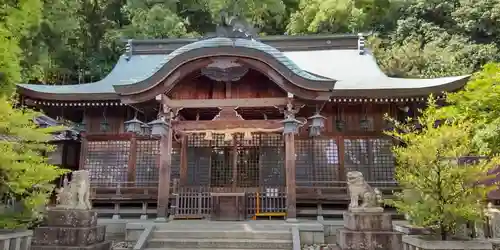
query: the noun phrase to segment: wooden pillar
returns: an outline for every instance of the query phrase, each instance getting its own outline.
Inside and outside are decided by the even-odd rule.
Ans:
[[[187,150],[187,146],[188,140],[187,135],[183,135],[181,141],[180,161],[180,184],[182,185],[186,185],[187,183],[187,173],[188,175],[187,169],[188,163]]]
[[[165,115],[167,116],[166,121],[168,124],[168,128],[167,133],[161,136],[160,141],[160,148],[159,179],[158,190],[157,213],[157,221],[166,221],[168,212],[168,206],[170,195],[171,164],[172,143],[173,131],[171,125],[171,119],[172,115],[170,109]]]
[[[232,156],[231,160],[232,164],[232,188],[233,191],[231,192],[236,192],[237,187],[238,183],[238,154],[237,141],[236,136],[233,136],[233,139]]]
[[[86,133],[81,133],[80,156],[79,155],[78,169],[81,170],[85,169],[85,165],[87,157],[88,141],[86,135]]]
[[[134,186],[136,179],[135,180],[136,174],[137,152],[137,139],[135,135],[133,134],[130,140],[130,149],[128,163],[128,178],[127,178],[130,185],[128,186]]]
[[[296,211],[296,163],[295,142],[294,144],[295,135],[292,133],[284,134],[285,150],[285,157],[286,179],[287,201],[287,220],[291,221],[295,221],[297,212]]]
[[[345,141],[343,136],[339,136],[337,137],[338,157],[339,163],[338,176],[339,174],[338,179],[340,181],[344,181],[346,180],[345,163]]]

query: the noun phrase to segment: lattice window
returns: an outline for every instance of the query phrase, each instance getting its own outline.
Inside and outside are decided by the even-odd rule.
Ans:
[[[237,156],[237,183],[239,187],[259,187],[259,160],[260,152],[259,147],[238,147],[237,150],[238,155]]]
[[[211,150],[211,158],[210,165],[211,163],[210,170],[211,168],[210,175],[210,186],[215,187],[228,187],[232,185],[233,181],[233,175],[232,162],[231,162],[233,151],[233,147],[213,147]]]
[[[244,140],[243,134],[236,134],[235,136],[237,156],[236,162],[237,164],[236,169],[237,177],[236,175],[237,186],[242,187],[258,187],[260,178],[259,177],[259,166],[260,150],[259,148],[260,144],[261,134],[253,134],[251,140]]]
[[[373,159],[373,172],[372,177],[374,181],[395,181],[394,177],[395,165],[395,159],[391,149],[393,145],[392,141],[388,139],[369,139],[370,143],[372,147]]]
[[[333,181],[338,180],[338,171],[339,165],[338,148],[337,141],[333,139],[312,139],[312,144],[313,148],[312,152],[313,162],[313,169],[314,181]]]
[[[187,151],[187,186],[205,186],[209,185],[210,181],[210,174],[211,152],[210,141],[204,139],[204,134],[192,134],[194,135],[189,135],[187,140],[188,144]]]
[[[260,185],[269,187],[270,186],[286,186],[285,173],[285,154],[283,136],[280,134],[262,134],[261,137],[260,157],[259,158],[261,167],[260,170]]]
[[[136,181],[136,185],[153,186],[158,184],[154,184],[158,181],[158,169],[159,145],[159,140],[138,140],[137,143],[136,169],[135,177]]]
[[[391,140],[378,138],[376,139],[344,139],[345,157],[345,168],[346,172],[351,171],[357,171],[362,172],[366,180],[371,181],[394,181],[394,171],[395,163],[391,148],[392,144]]]
[[[311,181],[314,181],[313,174],[313,160],[311,152],[312,144],[312,140],[307,139],[305,140],[295,140],[296,160],[296,176],[297,186],[308,186],[312,185]]]
[[[128,173],[128,164],[130,149],[130,141],[88,141],[87,146],[87,155],[85,161],[84,169],[89,170],[90,178],[91,182],[99,184],[116,185],[121,182],[126,182]]]
[[[300,140],[296,140],[296,144],[295,146],[297,158],[296,159],[296,180],[299,186],[309,186],[313,184],[310,182],[322,182],[335,181],[339,179],[338,174],[339,163],[338,150],[338,146],[336,140],[332,139],[320,139],[310,138],[312,139]]]
[[[176,179],[180,179],[180,169],[181,153],[181,149],[180,144],[176,143],[174,143],[172,148],[172,152],[171,159],[172,157],[171,168],[171,180]]]

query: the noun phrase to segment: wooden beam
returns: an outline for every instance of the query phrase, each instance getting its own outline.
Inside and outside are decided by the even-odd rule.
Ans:
[[[279,129],[283,127],[281,120],[236,120],[232,121],[222,120],[216,120],[214,121],[173,121],[172,124],[174,130],[178,131],[209,130],[216,130],[239,129],[247,129],[245,128],[254,129]]]
[[[279,98],[252,98],[230,99],[193,99],[173,100],[167,97],[162,102],[171,108],[189,108],[228,107],[267,107],[282,106],[287,104],[287,100],[285,97]]]

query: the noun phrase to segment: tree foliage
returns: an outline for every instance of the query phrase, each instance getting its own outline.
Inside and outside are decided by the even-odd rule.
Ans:
[[[493,187],[482,183],[491,178],[487,173],[500,163],[500,158],[496,157],[467,164],[460,164],[460,158],[471,154],[474,150],[470,138],[473,125],[462,121],[441,121],[435,101],[431,96],[429,100],[429,107],[424,110],[417,121],[421,128],[417,128],[411,120],[404,123],[388,118],[395,125],[395,129],[387,133],[401,142],[401,146],[396,146],[393,150],[397,159],[396,178],[399,184],[406,192],[397,193],[395,199],[389,202],[400,211],[408,215],[412,223],[418,226],[436,228],[441,235],[441,240],[446,240],[457,228],[457,222],[464,221],[477,221],[481,219],[484,206],[482,202]]]
[[[388,75],[396,77],[431,77],[470,74],[489,61],[498,60],[500,39],[500,31],[497,24],[500,17],[500,2],[493,0],[455,0],[449,1],[427,0],[254,0],[108,0],[23,0],[16,4],[6,0],[0,14],[0,49],[5,52],[0,55],[0,64],[5,76],[1,86],[11,92],[14,84],[20,82],[34,82],[52,84],[70,84],[95,81],[103,77],[111,70],[123,48],[122,40],[126,38],[157,38],[196,37],[215,31],[215,24],[220,21],[220,14],[225,11],[244,17],[264,35],[354,33],[361,32],[375,34],[370,43],[378,62]]]
[[[455,120],[461,122],[472,122],[473,126],[471,129],[473,146],[476,153],[480,155],[500,154],[500,77],[498,72],[500,72],[500,64],[496,63],[490,63],[484,66],[483,70],[475,74],[463,90],[455,93],[451,93],[447,95],[447,102],[450,104],[440,109],[438,114],[444,119]]]
[[[18,108],[14,108],[9,100],[4,97],[0,97],[0,133],[3,137],[0,141],[0,197],[5,207],[0,207],[0,228],[12,228],[29,226],[38,219],[40,214],[53,190],[53,186],[51,182],[65,172],[57,167],[47,163],[47,158],[44,154],[53,150],[52,146],[48,144],[53,132],[59,131],[61,127],[41,128],[34,123],[34,119],[41,114],[28,109]]]

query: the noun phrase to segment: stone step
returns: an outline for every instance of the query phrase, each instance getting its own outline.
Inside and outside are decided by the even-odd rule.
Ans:
[[[226,250],[254,250],[256,249],[248,248],[244,248],[246,249],[241,248],[237,249],[229,248],[147,248],[143,250],[219,250],[217,249]],[[277,250],[275,249],[265,249],[259,248],[259,250]]]
[[[283,249],[292,249],[293,245],[291,240],[277,240],[255,239],[185,239],[180,238],[176,239],[152,239],[148,241],[146,248],[156,248],[154,249],[163,248],[173,248],[190,249],[188,248],[197,249],[203,248],[220,249],[276,249],[274,250]]]
[[[155,230],[152,235],[152,239],[181,239],[179,238],[188,239],[265,239],[270,240],[274,239],[279,240],[291,240],[292,236],[290,231],[253,231],[217,230]]]

